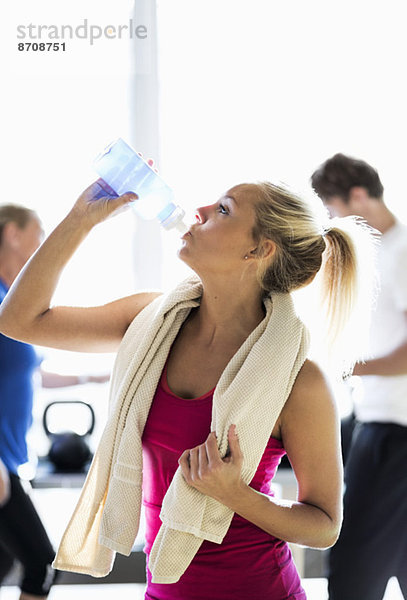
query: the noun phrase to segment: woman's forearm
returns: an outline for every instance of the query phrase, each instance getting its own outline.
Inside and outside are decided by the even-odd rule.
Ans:
[[[316,548],[327,548],[334,544],[338,536],[340,528],[340,522],[336,522],[320,508],[309,504],[294,501],[280,500],[261,493],[246,485],[242,484],[241,490],[228,499],[221,501],[238,514],[273,536],[285,541]]]
[[[99,179],[84,190],[65,219],[61,222],[23,268],[11,287],[0,308],[0,331],[8,336],[39,344],[46,343],[56,347],[62,347],[60,338],[68,335],[75,338],[81,338],[82,324],[77,319],[72,321],[66,320],[59,329],[56,336],[58,340],[49,335],[30,335],[43,328],[44,317],[49,315],[50,303],[62,270],[93,226],[105,220],[117,212],[124,210],[129,203],[137,199],[137,195],[130,192],[117,197],[112,197],[103,180]],[[86,344],[98,334],[91,325],[86,336]],[[102,339],[112,341],[112,333],[102,333]],[[69,329],[73,323],[78,330],[73,336]],[[113,332],[113,338],[117,338],[117,332]],[[69,349],[74,347],[69,343]]]
[[[243,457],[236,431],[236,427],[233,423],[228,430],[229,455],[221,459],[215,432],[211,432],[203,444],[183,452],[179,459],[182,474],[187,484],[206,494],[273,536],[282,540],[316,548],[327,548],[334,544],[339,532],[342,516],[341,500],[342,496],[341,471],[339,464],[339,453],[335,447],[333,451],[333,460],[326,459],[326,465],[321,465],[319,471],[315,470],[315,460],[311,464],[311,469],[292,458],[295,452],[290,456],[297,468],[296,474],[301,501],[282,501],[258,492],[245,483],[241,476]],[[327,430],[334,440],[336,435],[328,426]],[[286,435],[287,447],[292,446],[288,435]],[[322,476],[313,481],[314,476],[317,472]],[[327,480],[325,473],[332,477],[332,481]],[[324,434],[318,431],[320,438],[324,438]],[[324,412],[320,409],[320,413],[324,418]],[[309,372],[313,373],[313,366]]]
[[[89,224],[74,213],[71,212],[56,228],[37,251],[25,265],[12,285],[0,308],[0,330],[7,335],[17,337],[20,330],[26,330],[49,309],[52,297],[62,271],[91,228]]]

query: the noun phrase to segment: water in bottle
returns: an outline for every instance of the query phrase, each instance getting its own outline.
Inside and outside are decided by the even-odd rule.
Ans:
[[[95,170],[106,183],[119,195],[130,191],[136,193],[139,198],[132,205],[137,214],[146,220],[156,218],[166,230],[175,228],[184,234],[188,229],[183,220],[185,212],[182,208],[174,203],[174,195],[172,190],[158,174],[123,140],[120,138],[107,146],[103,152],[97,156],[94,162]]]

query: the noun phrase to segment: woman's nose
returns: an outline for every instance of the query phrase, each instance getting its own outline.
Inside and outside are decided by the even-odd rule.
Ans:
[[[202,224],[203,223],[207,220],[209,212],[211,208],[211,206],[206,206],[204,207],[200,207],[196,209],[196,213],[195,215],[198,222],[198,223]]]
[[[204,208],[200,207],[201,208],[197,208],[196,211],[195,215],[197,222],[201,224],[205,221],[205,217]]]

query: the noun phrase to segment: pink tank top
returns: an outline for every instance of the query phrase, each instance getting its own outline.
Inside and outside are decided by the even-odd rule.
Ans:
[[[204,541],[189,567],[176,584],[152,584],[150,572],[147,565],[147,588],[145,598],[151,600],[268,600],[306,600],[288,545],[284,542],[270,535],[235,513],[222,545]],[[148,558],[152,545],[161,525],[159,515],[163,499],[178,466],[178,459],[183,451],[203,443],[210,432],[213,390],[199,398],[187,400],[175,395],[168,386],[165,366],[155,394],[143,434],[143,500],[146,522],[146,537],[145,552]],[[280,441],[270,437],[268,444],[251,484],[252,488],[271,496],[270,484],[281,458],[286,453]]]

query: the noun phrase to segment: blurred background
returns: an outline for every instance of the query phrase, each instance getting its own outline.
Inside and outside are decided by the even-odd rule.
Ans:
[[[266,179],[281,180],[296,187],[306,187],[313,169],[336,151],[362,158],[374,165],[382,176],[387,206],[406,222],[405,184],[407,87],[404,80],[406,44],[402,1],[296,0],[281,3],[274,0],[172,0],[168,3],[161,0],[73,0],[3,0],[0,7],[2,56],[1,164],[3,168],[1,201],[22,203],[38,211],[47,233],[63,218],[82,190],[97,177],[92,167],[93,158],[112,140],[121,136],[147,157],[152,157],[191,221],[195,206],[214,202],[226,189],[240,182]],[[188,271],[177,259],[178,234],[162,232],[155,223],[142,222],[131,210],[95,228],[64,272],[53,302],[80,305],[99,304],[146,287],[171,288]],[[79,26],[86,19],[89,26],[143,25],[147,30],[144,38],[123,34],[121,38],[65,39],[67,49],[56,52],[18,50],[17,26],[33,24]],[[45,405],[55,399],[85,399],[97,411],[96,426],[89,444],[94,447],[102,429],[107,406],[108,385],[89,385],[61,390],[37,390],[34,425],[29,438],[34,454],[27,478],[33,477],[37,456],[45,454],[49,444],[40,422]],[[40,348],[46,368],[63,373],[104,373],[112,367],[113,355],[83,355]],[[60,519],[53,537],[56,544],[62,524]]]

